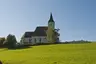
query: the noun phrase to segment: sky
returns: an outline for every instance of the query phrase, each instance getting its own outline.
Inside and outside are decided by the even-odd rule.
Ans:
[[[37,26],[46,26],[48,25],[48,21],[50,16],[51,11],[52,12],[54,21],[55,21],[56,26],[55,27],[60,29],[59,34],[60,32],[60,40],[63,41],[80,40],[87,40],[96,41],[96,0],[0,0],[0,37],[5,37],[9,34],[13,34],[15,35],[17,40],[19,41],[23,34],[27,31],[34,31]]]

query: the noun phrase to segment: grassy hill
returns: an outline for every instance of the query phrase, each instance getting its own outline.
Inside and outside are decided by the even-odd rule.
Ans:
[[[84,44],[64,44],[48,45],[32,46],[32,47],[24,49],[10,50],[4,49],[0,49],[0,60],[3,61],[4,64],[96,64],[96,43],[88,43]]]

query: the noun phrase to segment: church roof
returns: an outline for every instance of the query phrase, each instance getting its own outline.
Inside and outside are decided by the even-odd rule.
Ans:
[[[34,32],[25,32],[24,37],[27,37],[25,38],[30,37],[35,34],[34,33]]]
[[[35,33],[35,36],[47,36],[46,33],[46,29],[47,31],[48,27],[44,26],[39,27],[41,26],[37,27],[34,33]]]
[[[38,26],[34,32],[25,32],[24,37],[25,37],[28,38],[26,37],[38,36],[48,36],[46,34],[46,30],[49,28],[46,26]]]

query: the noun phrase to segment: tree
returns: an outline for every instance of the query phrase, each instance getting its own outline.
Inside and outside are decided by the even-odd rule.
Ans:
[[[6,42],[3,44],[7,44],[5,45],[9,48],[15,48],[16,43],[17,43],[15,35],[11,35],[10,33],[7,37]]]
[[[57,29],[53,30],[51,28],[47,30],[47,40],[51,43],[59,42],[59,38],[60,34],[57,32],[61,29]]]
[[[61,29],[55,29],[55,39],[56,43],[59,43],[60,42],[59,37],[60,35],[59,30]]]
[[[5,39],[3,36],[1,39],[0,37],[0,46],[3,46],[3,41],[4,43]]]

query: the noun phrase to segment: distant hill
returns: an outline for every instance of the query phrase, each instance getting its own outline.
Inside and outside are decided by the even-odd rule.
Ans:
[[[83,43],[93,43],[90,41],[81,40],[75,41],[76,40],[72,41],[68,41],[64,42],[61,43],[69,44],[72,43],[70,44],[74,43],[76,44]]]

